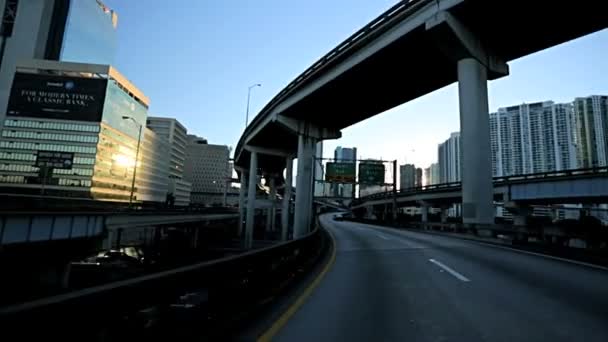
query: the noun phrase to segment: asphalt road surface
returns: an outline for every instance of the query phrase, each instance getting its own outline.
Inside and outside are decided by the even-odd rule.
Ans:
[[[576,264],[458,239],[408,231],[401,231],[364,224],[333,220],[332,215],[325,215],[320,220],[335,238],[337,250],[335,263],[306,301],[273,338],[277,341],[564,341],[608,341],[608,270]]]

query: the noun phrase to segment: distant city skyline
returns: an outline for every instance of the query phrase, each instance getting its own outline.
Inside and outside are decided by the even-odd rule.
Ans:
[[[336,0],[329,3],[317,0],[301,3],[286,3],[276,0],[265,0],[258,6],[243,6],[238,3],[193,3],[188,6],[167,6],[159,0],[150,0],[144,17],[138,4],[114,0],[106,0],[107,4],[119,13],[117,68],[121,69],[153,99],[150,109],[151,115],[175,117],[196,134],[207,138],[210,142],[235,146],[244,128],[247,86],[260,82],[263,86],[252,90],[250,119],[284,87],[320,57],[392,5],[395,1]],[[358,157],[391,160],[427,167],[436,160],[436,148],[451,132],[460,131],[457,86],[453,84],[343,130],[342,139],[324,141],[324,156],[330,159],[336,146],[358,146]],[[569,101],[573,98],[608,93],[608,86],[599,75],[608,74],[608,49],[597,48],[608,45],[608,29],[511,62],[510,75],[489,83],[489,112],[496,111],[499,107],[550,100],[560,103]],[[169,18],[181,18],[160,31],[156,26]],[[205,44],[189,44],[188,40],[205,41]],[[312,17],[316,25],[309,25]]]

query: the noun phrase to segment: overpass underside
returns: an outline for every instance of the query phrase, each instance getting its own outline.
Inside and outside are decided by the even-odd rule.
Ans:
[[[463,215],[465,223],[493,223],[492,187],[487,90],[487,81],[510,74],[507,62],[608,27],[608,12],[600,10],[595,1],[560,2],[552,1],[420,0],[402,3],[392,12],[386,13],[367,27],[344,48],[333,51],[299,77],[266,106],[246,130],[237,148],[236,163],[244,170],[282,175],[288,158],[298,157],[298,194],[312,190],[312,181],[309,176],[314,145],[317,141],[338,138],[342,129],[458,81],[463,159]],[[304,198],[295,207],[304,206],[307,213],[312,203],[312,198]]]

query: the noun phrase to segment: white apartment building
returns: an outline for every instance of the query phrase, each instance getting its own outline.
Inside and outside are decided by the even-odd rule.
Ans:
[[[571,104],[555,104],[551,101],[535,103],[499,108],[497,112],[490,114],[490,129],[492,164],[493,176],[503,176],[547,172],[577,168],[575,141],[575,126],[572,108]]]
[[[439,145],[438,150],[439,178],[439,183],[457,182],[461,180],[461,163],[462,159],[461,155],[460,132],[454,132],[445,142]]]
[[[578,161],[581,168],[587,168],[607,165],[608,139],[608,96],[602,96],[594,95],[581,98],[575,98],[573,105],[576,124],[576,141],[578,153]]]

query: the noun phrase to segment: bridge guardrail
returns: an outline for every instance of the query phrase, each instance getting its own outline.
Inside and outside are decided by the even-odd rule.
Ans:
[[[493,177],[493,181],[495,185],[505,185],[533,181],[538,181],[567,179],[597,175],[604,175],[608,176],[608,166],[606,167],[585,168],[526,174],[506,176]],[[461,182],[452,182],[448,183],[434,184],[420,187],[401,189],[397,190],[396,195],[400,195],[415,194],[420,192],[443,191],[452,189],[456,190],[461,187]],[[366,201],[391,197],[395,194],[391,191],[368,195],[358,198],[355,202],[359,204]]]
[[[358,31],[357,31],[341,43],[322,57],[293,80],[274,97],[259,113],[269,112],[271,110],[287,96],[299,86],[307,81],[313,74],[329,64],[334,63],[338,58],[342,54],[350,47],[355,46],[364,40],[369,39],[371,35],[376,35],[384,32],[388,30],[392,27],[389,23],[395,18],[404,15],[418,7],[434,0],[405,0],[399,2],[384,12]],[[246,133],[262,118],[258,113],[246,128],[244,133]],[[237,146],[236,151],[240,151],[242,144],[242,136]]]
[[[87,336],[111,335],[114,330],[122,334],[133,327],[134,319],[150,308],[162,313],[170,312],[180,297],[190,293],[196,293],[198,298],[204,298],[198,307],[200,316],[199,326],[204,329],[223,322],[233,316],[257,305],[259,301],[272,296],[274,291],[301,270],[306,268],[317,260],[327,242],[326,237],[319,227],[302,238],[234,256],[188,266],[99,286],[7,307],[0,308],[0,324],[5,335],[9,329],[18,336],[42,334],[46,337],[78,337],[82,340],[91,340]]]

